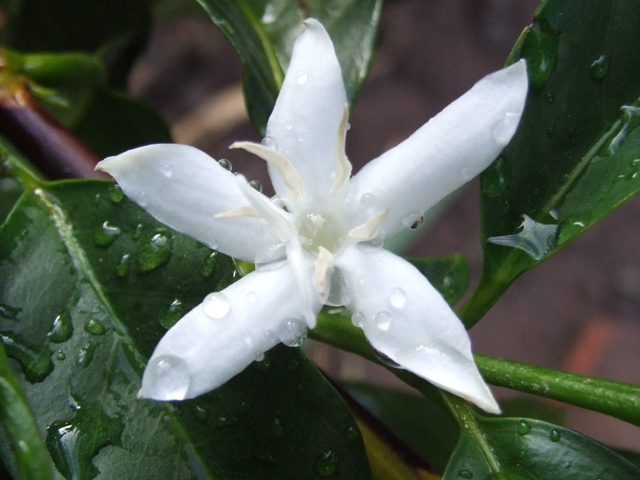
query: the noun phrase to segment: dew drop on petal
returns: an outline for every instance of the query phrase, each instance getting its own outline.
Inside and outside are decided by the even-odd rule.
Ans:
[[[219,292],[215,292],[208,295],[205,298],[202,305],[203,312],[211,318],[216,319],[224,318],[229,312],[231,308],[231,304],[225,295]]]
[[[518,125],[520,119],[520,115],[513,113],[506,113],[504,117],[492,127],[491,135],[496,143],[501,146],[506,146],[509,142]]]
[[[145,383],[151,384],[154,397],[167,400],[171,399],[178,400],[184,399],[189,387],[190,380],[190,376],[188,368],[185,362],[181,359],[175,356],[167,355],[163,355],[152,359],[149,363],[145,372]]]
[[[148,194],[145,192],[141,192],[138,198],[137,203],[143,208],[148,206],[149,205],[149,201]]]
[[[297,347],[303,344],[306,339],[307,333],[307,326],[303,319],[288,319],[283,323],[278,332],[278,336],[281,342],[290,347]]]
[[[298,85],[305,85],[307,82],[309,78],[309,74],[305,71],[298,71],[295,76],[295,80]]]
[[[412,230],[415,230],[421,227],[424,223],[424,216],[419,213],[411,213],[402,218],[402,222],[403,226]]]
[[[218,164],[223,168],[228,171],[232,171],[233,166],[231,161],[223,158],[218,161]]]
[[[251,333],[251,332],[248,331],[243,333],[242,338],[245,344],[249,347],[253,347],[253,337]]]
[[[262,145],[265,147],[273,149],[276,149],[277,146],[276,143],[271,137],[267,136],[262,139],[261,144]]]
[[[360,198],[360,203],[365,207],[374,207],[376,206],[378,202],[378,198],[374,195],[369,193],[364,193]]]
[[[259,192],[263,192],[262,191],[263,188],[261,183],[257,180],[252,180],[249,182],[249,186]]]
[[[390,293],[389,300],[392,306],[399,310],[404,308],[406,300],[406,293],[403,289],[398,287],[393,289]]]
[[[380,311],[375,314],[374,318],[374,322],[379,329],[383,331],[387,331],[390,327],[392,322],[392,317],[390,313],[386,311]]]
[[[362,328],[364,321],[365,318],[363,313],[358,311],[357,311],[352,314],[351,320],[354,326]]]
[[[257,293],[253,291],[250,291],[246,293],[245,297],[247,301],[248,302],[252,304],[256,302],[258,298],[258,297]]]
[[[170,164],[164,164],[161,168],[161,172],[164,177],[167,178],[171,178],[173,174],[173,170]]]

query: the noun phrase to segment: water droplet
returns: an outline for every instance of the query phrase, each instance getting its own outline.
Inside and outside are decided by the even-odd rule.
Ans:
[[[248,302],[252,304],[256,303],[258,297],[257,293],[253,291],[250,291],[246,293],[245,297],[247,301]]]
[[[133,234],[133,238],[136,240],[138,240],[141,236],[143,232],[144,228],[142,224],[140,223],[141,224],[137,224]]]
[[[554,102],[555,98],[553,93],[549,93],[545,95],[545,99],[547,103],[547,104],[552,105]]]
[[[205,279],[206,278],[210,277],[214,272],[217,261],[218,252],[212,251],[203,264],[202,275]]]
[[[233,166],[231,161],[227,159],[223,158],[218,161],[218,164],[223,168],[228,171],[232,171]]]
[[[510,141],[520,121],[520,115],[513,113],[506,113],[503,118],[492,127],[491,133],[494,140],[499,146],[506,146]],[[470,180],[471,176],[469,173],[465,174],[463,169],[463,179],[466,181]]]
[[[594,79],[598,80],[602,80],[608,74],[610,66],[610,55],[603,54],[590,65],[590,70],[592,75]]]
[[[272,432],[275,437],[281,437],[283,434],[283,428],[279,419],[275,418],[272,424],[272,429],[271,427]]]
[[[85,331],[93,335],[103,335],[106,330],[103,324],[99,319],[91,318],[85,323],[84,327]]]
[[[121,229],[116,226],[112,225],[107,221],[104,221],[101,226],[97,227],[94,233],[93,239],[96,246],[103,247],[107,247],[114,243],[121,233]]]
[[[261,22],[266,25],[273,23],[277,18],[277,13],[276,8],[273,3],[268,3],[263,14],[261,18]]]
[[[159,321],[162,327],[168,329],[172,327],[184,314],[184,307],[181,301],[176,298],[171,303],[167,309],[160,316]]]
[[[173,175],[173,169],[171,165],[167,164],[163,164],[162,168],[161,166],[161,171],[162,175],[166,178],[171,178]]]
[[[528,434],[531,430],[531,425],[524,421],[522,421],[518,423],[517,428],[517,433],[520,435],[524,435]]]
[[[293,128],[293,124],[290,122],[286,122],[284,126],[286,130],[292,130]]]
[[[520,227],[522,229],[519,233],[501,236],[488,237],[487,242],[498,245],[516,248],[522,250],[534,259],[539,261],[555,244],[555,237],[557,230],[557,225],[553,224],[544,224],[536,222],[525,214],[523,216],[523,222]]]
[[[262,191],[263,188],[261,183],[257,180],[252,180],[249,182],[249,186],[259,192],[263,192]]]
[[[147,193],[145,192],[141,192],[137,200],[137,203],[143,208],[147,207],[149,203],[149,197]]]
[[[189,388],[190,380],[190,373],[186,363],[181,359],[175,356],[167,355],[163,355],[151,359],[145,372],[145,383],[152,385],[153,391],[156,396],[165,400],[183,400]]]
[[[66,355],[64,351],[60,350],[59,349],[56,356],[57,360],[62,361],[63,361],[66,359]]]
[[[137,262],[141,272],[146,273],[162,266],[169,262],[172,252],[172,246],[173,238],[167,231],[157,231],[142,238],[137,250]]]
[[[533,91],[538,92],[545,86],[555,66],[557,58],[558,40],[557,34],[544,19],[538,18],[527,28],[522,46],[521,55],[523,58],[527,58],[527,64],[530,84]]]
[[[556,429],[552,429],[549,434],[549,438],[552,442],[556,443],[560,441],[561,437],[561,433],[557,430]]]
[[[117,204],[121,203],[124,198],[124,193],[120,187],[116,184],[113,184],[113,185],[109,187],[108,194],[111,201]]]
[[[123,278],[128,274],[130,261],[130,255],[128,254],[123,254],[115,268],[116,272],[116,275],[121,278]]]
[[[54,318],[51,331],[47,335],[48,339],[53,343],[61,343],[69,340],[73,333],[73,323],[69,312],[63,311]]]
[[[258,252],[255,259],[256,270],[264,271],[276,269],[283,265],[282,261],[286,258],[286,247],[284,243],[279,243]]]
[[[403,289],[398,287],[391,290],[389,300],[392,306],[397,309],[403,309],[406,302],[406,297],[407,299],[406,293]]]
[[[320,455],[320,456],[316,461],[314,465],[314,472],[321,476],[326,477],[332,476],[338,473],[339,469],[339,457],[337,452],[333,449],[329,449]]]
[[[458,477],[468,480],[473,478],[473,474],[470,470],[464,469],[457,471],[457,473]]]
[[[202,305],[202,309],[205,314],[211,318],[218,319],[224,318],[229,312],[231,308],[231,304],[225,295],[219,292],[215,292],[206,296]]]
[[[378,204],[378,199],[375,195],[368,193],[365,194],[363,194],[360,198],[360,203],[365,207],[374,207]]]
[[[275,149],[277,148],[276,142],[270,137],[267,136],[262,139],[261,144],[265,147],[276,150]]]
[[[310,77],[306,71],[298,71],[295,75],[295,80],[298,85],[305,85]]]
[[[0,303],[0,317],[11,320],[17,320],[17,316],[22,310],[21,308],[13,307],[9,305]]]
[[[94,357],[95,351],[95,344],[88,343],[80,349],[77,359],[77,364],[82,367],[85,368],[90,364]]]
[[[351,318],[352,324],[357,327],[361,328],[363,326],[365,318],[364,314],[361,312],[358,311],[354,312]]]
[[[606,150],[606,154],[611,155],[615,154],[627,138],[629,134],[636,128],[640,122],[640,107],[626,105],[621,107],[623,113],[622,118],[622,125],[618,133],[611,141]]]
[[[511,173],[508,165],[503,157],[499,157],[481,176],[482,190],[483,194],[492,198],[497,197],[505,191],[509,183],[511,177]]]
[[[17,334],[6,332],[0,335],[0,339],[4,344],[5,349],[8,356],[18,361],[21,365],[26,379],[31,383],[35,383],[43,381],[54,369],[54,365],[50,358],[51,354],[50,350],[45,346],[39,349],[30,345],[26,342]]]
[[[374,318],[374,322],[381,331],[386,331],[390,328],[392,321],[392,317],[390,313],[386,311],[380,311],[375,314]]]
[[[278,336],[281,342],[286,345],[292,347],[297,347],[303,344],[306,339],[307,333],[307,326],[303,319],[289,319],[283,323],[278,332]]]
[[[412,213],[407,215],[402,219],[402,223],[404,227],[413,230],[420,228],[424,223],[424,216],[420,213]]]

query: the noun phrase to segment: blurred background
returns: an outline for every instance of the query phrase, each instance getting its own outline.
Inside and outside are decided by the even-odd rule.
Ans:
[[[640,199],[636,198],[614,212],[568,247],[519,279],[471,332],[475,352],[620,381],[640,383],[640,250]],[[346,152],[356,168],[397,144],[488,73],[501,68],[519,33],[530,23],[538,2],[533,0],[389,0],[384,6],[376,57],[350,121]],[[146,52],[136,66],[129,82],[131,92],[153,105],[170,125],[176,142],[193,144],[218,159],[226,158],[249,179],[259,179],[268,194],[270,187],[264,164],[241,152],[227,150],[235,140],[260,140],[246,115],[241,87],[241,68],[234,50],[196,5],[188,8],[160,8],[158,25]],[[477,179],[452,199],[433,221],[423,226],[408,246],[403,240],[402,254],[418,256],[440,256],[464,252],[473,270],[472,286],[482,265],[478,218],[478,186]],[[568,426],[616,447],[637,448],[640,443],[640,429],[602,415],[546,401],[552,405],[566,407]],[[308,350],[322,368],[334,378],[351,380],[368,379],[384,385],[402,386],[389,372],[361,359],[315,343]],[[499,399],[512,398],[517,392],[495,389]]]

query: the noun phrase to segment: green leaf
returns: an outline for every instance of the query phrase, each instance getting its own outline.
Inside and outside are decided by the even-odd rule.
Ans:
[[[45,480],[53,478],[49,457],[40,436],[37,425],[19,381],[9,365],[2,341],[0,343],[0,437],[5,445],[9,446],[15,459],[14,472],[21,478],[37,480]],[[11,311],[6,309],[4,305],[0,304],[0,316],[6,316],[11,315]],[[5,464],[12,464],[11,459],[5,458]],[[0,449],[4,456],[8,452],[4,449]]]
[[[289,62],[293,43],[302,30],[303,18],[312,17],[318,19],[325,26],[333,41],[342,69],[349,102],[353,104],[368,71],[374,50],[373,46],[383,0],[310,0],[302,3],[295,0],[238,0],[198,0],[235,48],[243,65],[245,97],[251,119],[260,132],[264,133],[267,121],[272,110]]]
[[[89,181],[45,184],[25,193],[0,230],[0,330],[6,345],[13,345],[12,360],[57,470],[66,478],[91,479],[99,473],[107,478],[173,479],[194,478],[256,478],[309,479],[332,475],[336,478],[368,478],[369,474],[361,437],[353,419],[341,398],[300,350],[279,346],[216,391],[193,400],[173,404],[136,399],[144,363],[166,329],[210,292],[224,288],[238,275],[232,260],[160,225],[130,201],[111,182]]]
[[[416,267],[443,296],[449,305],[455,304],[464,294],[468,288],[470,275],[470,267],[464,255],[460,254],[456,254],[451,256],[426,258],[422,259],[412,258],[406,259]]]
[[[472,429],[463,432],[449,465],[443,476],[443,480],[471,479],[476,480],[513,480],[608,479],[625,479],[640,478],[640,470],[616,453],[603,445],[574,431],[538,420],[522,418],[506,418],[490,419],[474,415],[475,423]]]
[[[501,157],[482,176],[482,236],[485,261],[482,277],[474,296],[461,312],[468,326],[474,324],[517,277],[563,247],[605,215],[635,194],[640,188],[640,118],[638,109],[640,93],[640,36],[636,35],[640,11],[632,0],[609,2],[546,0],[537,10],[533,24],[524,31],[513,52],[509,62],[526,57],[530,78],[530,92],[518,132]],[[523,215],[531,219],[522,231]]]
[[[441,406],[434,403],[425,398],[408,392],[361,383],[351,382],[343,386],[353,397],[388,428],[409,447],[418,454],[434,469],[439,472],[443,471],[455,447],[459,434],[459,429],[453,420]]]

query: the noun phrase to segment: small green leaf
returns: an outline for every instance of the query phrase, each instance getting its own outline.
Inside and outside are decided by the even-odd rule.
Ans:
[[[525,30],[513,51],[510,61],[527,58],[530,79],[530,92],[518,132],[501,157],[481,177],[482,199],[482,231],[484,262],[482,277],[474,295],[461,312],[468,326],[474,324],[517,277],[566,245],[609,212],[636,194],[640,188],[640,80],[640,37],[636,33],[640,13],[635,2],[628,0],[613,2],[567,2],[560,0],[547,0],[539,7],[532,25]]]
[[[263,134],[289,63],[293,43],[302,30],[303,18],[312,17],[318,19],[325,26],[333,41],[342,69],[349,101],[353,104],[368,71],[373,54],[373,46],[383,0],[310,0],[302,3],[295,0],[259,0],[255,1],[207,0],[197,0],[233,45],[238,53],[243,66],[245,96],[251,119],[255,125]]]
[[[136,205],[119,195],[109,181],[69,181],[45,185],[25,193],[0,230],[0,332],[34,354],[12,354],[13,362],[58,472],[67,478],[90,479],[99,474],[105,478],[178,479],[276,478],[281,479],[337,478],[364,479],[370,476],[361,436],[345,403],[301,350],[279,346],[223,386],[193,400],[171,403],[136,399],[144,364],[158,341],[175,319],[201,302],[205,295],[228,286],[239,275],[231,259],[217,253],[214,267],[204,272],[203,267],[213,253],[210,249],[159,224]],[[120,232],[107,240],[95,233],[105,228]]]
[[[475,429],[472,433],[468,430],[464,431],[448,466],[443,476],[443,480],[471,479],[476,480],[521,480],[597,479],[610,480],[640,478],[640,470],[616,453],[603,445],[574,431],[538,420],[523,418],[503,418],[491,419],[475,415]]]

